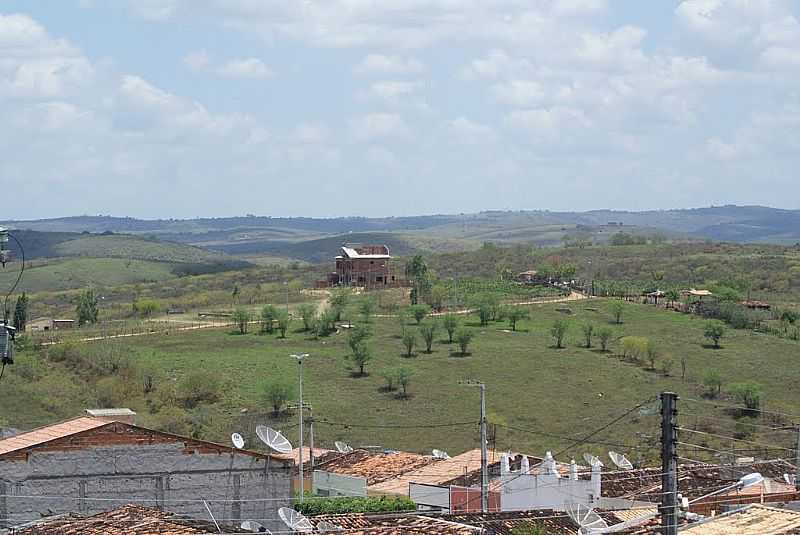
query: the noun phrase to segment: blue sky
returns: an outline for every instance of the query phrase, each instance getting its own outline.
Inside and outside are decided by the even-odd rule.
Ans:
[[[383,215],[466,212],[488,209],[652,209],[734,203],[800,208],[800,135],[800,6],[791,0],[695,0],[648,2],[634,0],[124,0],[0,2],[0,162],[1,220],[95,213],[159,218],[252,214],[284,216]]]

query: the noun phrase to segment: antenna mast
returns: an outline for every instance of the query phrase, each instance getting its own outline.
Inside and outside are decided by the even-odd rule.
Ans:
[[[310,355],[305,353],[302,354],[292,354],[291,357],[297,359],[299,366],[299,464],[298,462],[299,470],[300,492],[299,501],[302,503],[304,499],[304,493],[305,489],[303,467],[303,436],[304,432],[303,415],[304,411],[303,398],[303,360]]]
[[[662,496],[661,509],[662,535],[677,535],[677,523],[678,519],[677,500],[677,433],[676,424],[677,410],[676,406],[678,397],[674,392],[662,392],[661,397],[662,425],[662,434],[661,438],[662,446]]]
[[[469,380],[460,382],[462,386],[476,387],[480,388],[480,431],[481,453],[481,509],[483,513],[487,513],[489,508],[488,497],[488,463],[487,440],[487,427],[485,397],[485,384],[482,382]]]

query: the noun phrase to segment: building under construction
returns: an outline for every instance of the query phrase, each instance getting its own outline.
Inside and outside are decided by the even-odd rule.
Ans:
[[[386,245],[346,244],[340,248],[340,253],[335,259],[335,272],[330,273],[327,281],[329,286],[354,286],[372,289],[395,286],[397,282],[391,270],[391,256]]]

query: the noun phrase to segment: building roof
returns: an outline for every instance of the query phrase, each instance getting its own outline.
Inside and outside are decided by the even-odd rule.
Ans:
[[[136,416],[136,412],[135,412],[128,408],[105,408],[101,409],[86,409],[86,413],[91,417],[100,417],[104,418],[113,417],[125,417]]]
[[[341,249],[343,255],[351,259],[388,259],[392,257],[388,254],[363,254],[353,247],[343,246]]]
[[[439,464],[436,460],[429,456],[412,453],[396,451],[374,453],[360,449],[346,454],[332,452],[317,461],[316,469],[337,474],[366,478],[368,486],[376,485],[394,479],[407,473],[435,463]],[[408,489],[406,485],[406,494]]]
[[[290,460],[296,465],[300,463],[300,448],[294,448],[289,454],[272,454],[278,458]],[[322,448],[314,448],[313,450],[315,461],[315,469],[321,459],[333,452],[333,450]],[[303,446],[303,455],[304,467],[309,464],[310,455],[311,449],[307,446]]]
[[[40,521],[12,531],[16,535],[164,535],[192,535],[217,533],[215,526],[209,523],[182,519],[161,510],[133,505],[127,505],[114,510],[86,517],[73,514],[61,516],[50,520]],[[245,532],[226,525],[225,532]]]
[[[681,533],[687,535],[796,535],[800,534],[800,513],[792,511],[767,507],[755,504],[731,512],[722,514],[684,529]]]
[[[438,460],[389,480],[370,486],[370,491],[383,494],[407,495],[409,491],[409,483],[415,483],[437,485],[453,480],[463,475],[480,469],[481,449],[473,449],[446,460]],[[490,452],[490,459],[496,453]]]
[[[392,514],[374,514],[354,513],[339,515],[323,515],[311,517],[311,521],[316,527],[320,522],[325,521],[344,529],[350,535],[364,534],[375,535],[420,535],[424,534],[459,535],[473,535],[481,531],[475,527],[437,517],[412,513]]]
[[[703,289],[699,290],[695,289],[690,289],[684,293],[692,296],[696,296],[700,297],[709,296],[713,295],[711,291]]]

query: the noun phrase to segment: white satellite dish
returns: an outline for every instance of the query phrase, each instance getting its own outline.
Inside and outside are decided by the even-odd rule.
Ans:
[[[292,445],[280,432],[265,426],[260,425],[256,427],[256,433],[259,439],[276,452],[286,454],[291,453],[292,449]]]
[[[257,522],[248,520],[241,523],[241,529],[249,531],[255,533],[265,533],[269,535],[272,535],[272,532]]]
[[[316,528],[318,532],[330,533],[331,532],[341,532],[345,530],[343,528],[328,521],[323,520],[318,522]]]
[[[784,474],[783,476],[785,481],[788,485],[795,486],[796,486],[797,480],[797,476],[792,474]]]
[[[608,452],[609,457],[616,466],[624,470],[629,470],[633,468],[632,463],[622,454],[617,453],[613,451]]]
[[[233,444],[237,449],[241,449],[244,448],[245,443],[244,439],[242,435],[238,433],[233,433],[231,436],[231,440]]]
[[[435,459],[446,460],[451,458],[447,452],[442,450],[434,449],[432,451],[432,455]]]
[[[585,533],[584,528],[600,529],[608,527],[608,524],[591,508],[579,503],[566,504],[566,512],[573,522],[580,527],[579,533]]]
[[[335,441],[335,446],[338,452],[341,453],[349,453],[353,452],[353,448],[344,442],[340,441]]]
[[[278,514],[281,520],[293,531],[303,533],[309,533],[313,532],[314,528],[312,524],[305,516],[291,508],[282,507],[278,510]]]
[[[589,453],[583,453],[583,457],[586,463],[587,463],[592,467],[598,467],[603,468],[604,464],[599,458]]]

